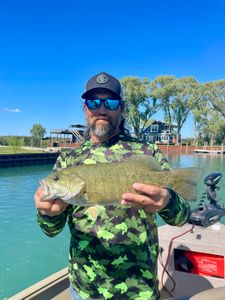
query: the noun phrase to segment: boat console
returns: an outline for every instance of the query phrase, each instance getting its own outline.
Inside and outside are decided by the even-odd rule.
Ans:
[[[225,208],[221,206],[217,203],[217,200],[216,189],[220,189],[217,185],[223,175],[220,173],[211,173],[204,179],[204,183],[205,183],[207,187],[205,192],[203,193],[199,203],[198,207],[192,210],[189,218],[188,223],[193,224],[198,226],[207,227],[219,221],[221,217],[225,215]],[[205,203],[205,200],[209,201],[209,204]]]

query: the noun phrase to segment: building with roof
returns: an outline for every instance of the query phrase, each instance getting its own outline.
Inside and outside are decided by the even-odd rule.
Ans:
[[[142,135],[143,139],[152,143],[169,144],[176,144],[178,139],[177,127],[179,127],[177,125],[173,124],[168,124],[170,123],[160,121],[152,120],[143,132]]]
[[[83,141],[84,143],[84,138],[85,126],[84,126],[80,124],[74,124],[76,125],[71,125],[70,124],[69,129],[51,129],[50,132],[51,147],[75,147],[79,146]]]

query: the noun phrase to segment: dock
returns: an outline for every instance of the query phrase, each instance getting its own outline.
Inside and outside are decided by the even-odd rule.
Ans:
[[[199,153],[214,154],[225,154],[225,150],[219,150],[221,149],[215,150],[217,149],[212,150],[206,149],[196,149],[192,151],[195,153]]]

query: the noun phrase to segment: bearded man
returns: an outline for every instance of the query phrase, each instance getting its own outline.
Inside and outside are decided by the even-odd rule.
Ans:
[[[60,199],[41,202],[43,192],[40,187],[35,194],[35,204],[38,211],[38,221],[43,232],[51,237],[57,235],[64,227],[67,221],[70,229],[71,237],[69,256],[69,274],[71,298],[76,300],[85,299],[96,299],[131,300],[135,299],[152,300],[159,299],[158,279],[157,274],[158,238],[156,220],[156,212],[169,224],[181,226],[188,220],[190,208],[187,202],[169,188],[162,188],[137,182],[132,185],[136,193],[129,193],[125,191],[121,196],[121,204],[104,206],[100,205],[92,207],[73,206],[65,203]],[[124,103],[120,81],[106,72],[101,72],[90,79],[87,83],[85,92],[82,96],[89,137],[80,147],[62,153],[57,160],[53,170],[84,164],[92,164],[106,162],[111,163],[120,161],[136,155],[143,155],[153,157],[160,163],[162,169],[170,169],[168,162],[156,145],[136,139],[128,135],[124,127]]]

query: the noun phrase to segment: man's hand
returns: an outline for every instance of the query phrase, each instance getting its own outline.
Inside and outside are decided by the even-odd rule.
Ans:
[[[156,186],[139,183],[135,183],[134,182],[133,187],[137,192],[139,194],[131,193],[124,193],[122,196],[121,204],[129,204],[139,209],[143,209],[147,212],[149,212],[154,213],[159,211],[166,207],[169,201],[169,193],[167,189],[161,188]]]
[[[34,196],[35,205],[36,207],[42,215],[52,216],[56,216],[63,212],[66,208],[69,205],[60,199],[50,200],[41,201],[41,197],[43,193],[43,190],[40,188],[38,188]]]

